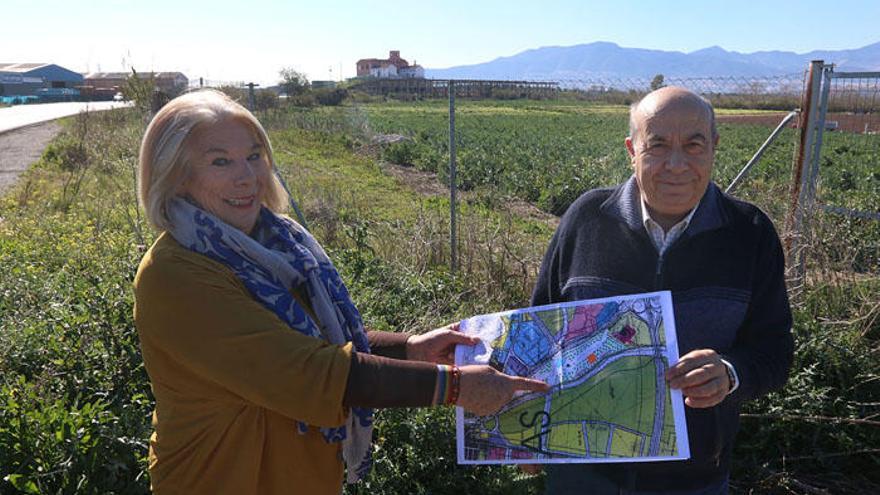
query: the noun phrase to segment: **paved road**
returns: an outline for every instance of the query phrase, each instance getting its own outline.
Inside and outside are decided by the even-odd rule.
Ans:
[[[61,126],[53,121],[59,118],[77,114],[83,110],[100,111],[129,106],[127,102],[93,102],[89,103],[72,102],[64,103],[20,105],[7,108],[0,108],[0,195],[12,186],[20,174],[39,158],[49,141],[61,130]]]
[[[61,127],[57,122],[51,121],[0,134],[0,196],[15,183],[19,175],[24,171],[41,156],[42,152],[50,140],[60,131]]]
[[[77,114],[83,110],[96,111],[107,110],[131,105],[131,102],[64,102],[58,103],[19,105],[6,108],[0,108],[0,133],[23,127],[64,117]]]

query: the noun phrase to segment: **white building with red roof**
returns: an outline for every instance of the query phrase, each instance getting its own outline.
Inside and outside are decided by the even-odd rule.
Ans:
[[[357,77],[394,78],[424,78],[424,68],[415,63],[410,65],[407,60],[400,57],[400,51],[396,50],[391,50],[388,59],[383,59],[371,58],[358,60],[356,64],[357,70]]]

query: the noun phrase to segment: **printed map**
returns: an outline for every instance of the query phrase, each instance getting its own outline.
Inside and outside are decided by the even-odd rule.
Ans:
[[[669,364],[678,361],[678,355],[670,292],[658,292],[607,299],[582,301],[517,310],[475,317],[462,321],[461,331],[481,338],[483,344],[471,347],[459,346],[456,352],[456,364],[487,364],[507,374],[536,378],[553,385],[549,393],[526,393],[515,398],[493,416],[479,417],[458,409],[457,433],[458,461],[465,464],[599,462],[625,462],[685,459],[689,457],[686,427],[680,391],[668,389],[664,376]]]

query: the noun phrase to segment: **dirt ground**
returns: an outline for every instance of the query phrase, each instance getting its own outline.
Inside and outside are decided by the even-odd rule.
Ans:
[[[61,125],[51,121],[44,123],[22,128],[0,134],[0,195],[4,194],[15,182],[20,174],[38,159],[49,142],[61,129]]]
[[[419,170],[413,167],[399,165],[386,162],[382,162],[382,168],[385,173],[393,177],[407,187],[423,195],[449,197],[449,188],[439,181],[436,174]],[[546,223],[553,226],[558,225],[558,218],[541,210],[533,204],[518,199],[510,198],[505,201],[501,207],[515,215]],[[474,194],[469,191],[458,191],[459,200],[466,200]]]

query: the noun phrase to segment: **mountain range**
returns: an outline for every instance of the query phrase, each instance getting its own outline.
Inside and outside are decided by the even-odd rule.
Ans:
[[[554,80],[623,78],[651,78],[659,73],[667,77],[700,77],[723,76],[754,77],[788,75],[802,73],[812,59],[836,64],[836,69],[846,71],[880,71],[880,42],[856,49],[840,50],[819,50],[801,54],[784,51],[762,51],[751,53],[740,53],[713,46],[688,53],[637,48],[626,48],[610,42],[596,42],[565,47],[555,46],[527,50],[509,57],[500,57],[488,62],[440,69],[426,69],[426,78],[485,79]]]

